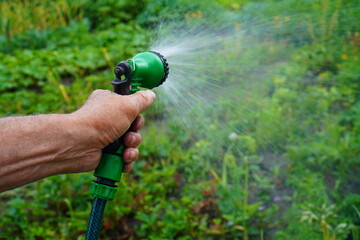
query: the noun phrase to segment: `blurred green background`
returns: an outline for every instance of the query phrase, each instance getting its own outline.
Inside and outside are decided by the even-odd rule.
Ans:
[[[166,118],[167,106],[160,102],[146,112],[147,126],[143,133],[140,159],[120,184],[116,199],[107,205],[100,239],[287,239],[360,240],[360,24],[360,2],[335,0],[279,1],[218,0],[200,1],[178,0],[140,1],[96,0],[0,0],[0,116],[48,113],[68,113],[80,107],[95,88],[110,89],[115,64],[151,47],[154,29],[163,22],[180,21],[194,21],[201,18],[215,19],[224,13],[239,17],[239,22],[233,28],[244,28],[248,33],[260,40],[256,48],[244,49],[243,55],[252,60],[246,62],[249,72],[229,73],[229,84],[236,95],[243,91],[242,86],[231,85],[238,78],[252,78],[251,68],[267,66],[265,74],[255,76],[264,84],[243,107],[235,107],[231,102],[219,99],[219,108],[198,112],[198,119],[206,119],[219,139],[224,139],[220,143],[205,131],[198,135],[196,123],[191,130]],[[54,176],[20,188],[0,194],[0,239],[83,239],[92,200],[88,193],[92,173]],[[232,127],[246,131],[229,133],[210,124],[224,120]],[[275,26],[271,32],[267,32],[268,24]],[[257,27],[247,28],[242,21]],[[275,57],[284,61],[271,62]]]

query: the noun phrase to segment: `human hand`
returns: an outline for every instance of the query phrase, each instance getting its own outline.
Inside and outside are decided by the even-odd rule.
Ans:
[[[73,163],[69,170],[71,172],[79,172],[92,170],[96,168],[99,162],[101,155],[101,150],[108,145],[123,135],[123,143],[126,147],[123,152],[124,167],[123,171],[127,172],[131,170],[132,162],[138,158],[139,152],[137,148],[141,141],[141,136],[139,131],[144,124],[144,118],[140,113],[152,104],[155,99],[155,95],[151,90],[141,91],[132,95],[127,96],[123,96],[104,90],[96,90],[88,99],[86,103],[77,111],[70,116],[77,122],[79,136],[77,140],[81,144],[70,152],[76,151],[82,154],[72,158],[77,164]]]
[[[123,153],[124,165],[124,171],[129,171],[133,161],[137,159],[139,153],[137,147],[142,139],[138,131],[144,125],[144,118],[139,114],[152,104],[155,99],[155,94],[150,90],[138,92],[129,96],[121,96],[106,90],[96,90],[79,110],[70,114],[46,114],[30,116],[0,118],[0,127],[2,131],[0,138],[1,145],[0,152],[0,192],[17,187],[53,175],[64,173],[84,172],[95,169],[99,162],[103,148],[117,139],[124,134],[123,141],[126,148]]]

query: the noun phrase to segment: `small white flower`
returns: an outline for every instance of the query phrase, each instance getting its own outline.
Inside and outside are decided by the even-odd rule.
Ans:
[[[230,136],[228,136],[231,141],[236,141],[238,139],[238,135],[234,132],[233,132],[228,135]]]

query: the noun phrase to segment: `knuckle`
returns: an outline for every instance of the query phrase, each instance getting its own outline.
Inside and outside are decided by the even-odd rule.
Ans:
[[[111,93],[109,90],[97,89],[96,90],[95,89],[91,95],[92,96],[99,96]]]

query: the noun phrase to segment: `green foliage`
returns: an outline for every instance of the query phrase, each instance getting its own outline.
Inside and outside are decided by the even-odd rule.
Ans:
[[[138,14],[142,12],[146,4],[146,0],[135,1],[127,0],[123,1],[111,0],[81,0],[83,6],[84,16],[90,19],[92,28],[102,29],[106,29],[118,24],[118,23],[131,22]]]
[[[180,0],[161,0],[157,1],[150,1],[146,6],[142,13],[138,15],[136,22],[142,26],[150,28],[155,28],[159,26],[163,28],[168,28],[170,32],[176,29],[180,29],[183,25],[187,25],[203,27],[205,24],[210,26],[215,24],[220,25],[225,23],[224,21],[220,22],[222,18],[223,12],[220,6],[217,5],[215,0],[202,1]],[[197,20],[202,19],[201,23],[192,20]],[[181,5],[181,8],[177,7]]]
[[[164,117],[166,112],[176,107],[157,102],[153,109],[145,113],[150,123],[145,130],[140,160],[136,162],[132,173],[124,177],[114,201],[107,205],[101,239],[328,239],[359,239],[360,225],[359,174],[360,134],[360,80],[359,55],[360,39],[358,23],[360,19],[357,1],[305,1],[243,1],[225,0],[203,1],[175,0],[149,1],[89,1],[57,1],[36,0],[32,1],[1,1],[0,40],[0,116],[57,112],[66,113],[76,110],[95,88],[111,88],[112,70],[116,63],[148,48],[152,28],[162,23],[178,20],[194,27],[199,19],[203,27],[221,24],[228,28],[228,22],[236,23],[234,37],[237,41],[219,41],[218,58],[210,61],[215,66],[219,65],[212,77],[222,79],[223,87],[214,99],[203,105],[202,111],[191,111],[192,121],[185,126]],[[88,192],[91,174],[75,174],[51,177],[0,195],[0,239],[83,239],[91,202]],[[243,67],[235,68],[222,62],[239,62]],[[234,104],[229,97],[234,95],[245,104]],[[48,11],[43,19],[36,16],[39,11]],[[209,60],[196,56],[200,64],[207,64]],[[20,7],[15,14],[11,5]],[[201,84],[206,84],[207,79],[200,79]],[[158,98],[164,97],[159,91]],[[252,71],[261,68],[261,72]],[[16,21],[16,16],[23,16]]]
[[[73,20],[79,20],[82,18],[81,1],[58,0],[54,1],[42,0],[32,0],[18,1],[4,0],[0,2],[0,35],[8,40],[25,30],[43,31],[47,29],[54,29],[60,26],[66,26]]]
[[[12,55],[0,53],[1,60],[0,67],[0,79],[1,109],[2,114],[51,112],[61,109],[66,112],[74,110],[79,105],[79,100],[84,101],[85,97],[95,88],[104,88],[109,87],[107,79],[111,78],[111,73],[88,76],[89,73],[104,69],[112,69],[118,58],[126,58],[146,48],[146,34],[141,34],[142,30],[136,25],[127,25],[119,24],[109,29],[99,32],[95,35],[88,30],[87,22],[80,22],[63,29],[57,29],[51,37],[46,39],[45,49],[17,49]],[[16,96],[17,102],[10,101]],[[61,36],[65,36],[67,40],[62,40]],[[60,52],[57,47],[62,47]],[[85,95],[79,95],[80,91]],[[84,82],[84,78],[89,81]]]
[[[347,195],[343,201],[342,200],[341,207],[342,211],[339,213],[343,215],[344,219],[346,219],[358,226],[360,225],[360,210],[359,212],[360,204],[360,199],[359,195],[351,194]]]

